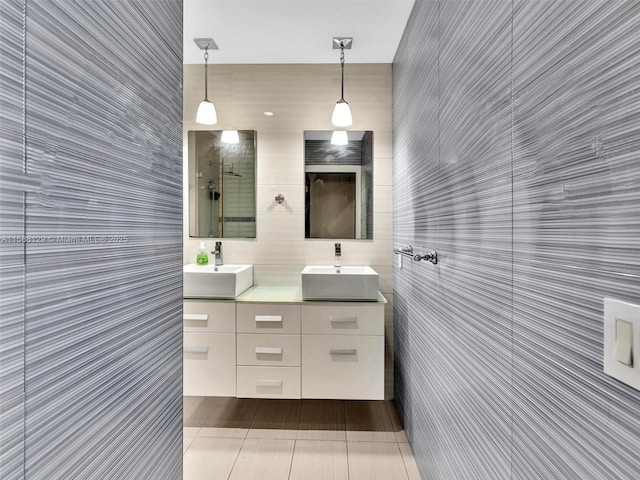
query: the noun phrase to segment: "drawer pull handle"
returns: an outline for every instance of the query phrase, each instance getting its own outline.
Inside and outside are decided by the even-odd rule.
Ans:
[[[282,316],[278,315],[256,315],[255,317],[255,321],[258,322],[277,322],[282,323]]]
[[[208,321],[208,314],[184,314],[183,316],[183,320],[186,321]]]
[[[282,387],[282,380],[256,380],[256,386],[261,387]]]
[[[356,316],[352,317],[330,316],[328,320],[332,323],[353,323],[357,322],[357,318]]]
[[[331,349],[330,352],[331,355],[357,355],[357,349]]]
[[[209,347],[202,347],[194,346],[192,347],[183,347],[183,352],[186,353],[197,353],[204,354],[208,353]]]
[[[256,347],[255,349],[255,353],[258,354],[268,354],[281,355],[282,353],[282,348],[270,347]]]

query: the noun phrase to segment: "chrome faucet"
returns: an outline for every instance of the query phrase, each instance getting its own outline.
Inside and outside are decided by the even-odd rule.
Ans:
[[[214,264],[215,266],[219,266],[223,265],[222,254],[222,244],[220,241],[216,242],[215,243],[214,252],[210,252],[214,255]]]
[[[335,243],[335,267],[340,267],[342,266],[341,257],[341,244],[339,243]]]

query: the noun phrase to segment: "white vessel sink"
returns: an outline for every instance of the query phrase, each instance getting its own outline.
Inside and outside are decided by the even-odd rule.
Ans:
[[[188,264],[183,267],[183,297],[212,298],[235,298],[253,285],[253,265],[223,265],[219,266],[207,265]]]
[[[301,273],[302,281],[302,295],[304,300],[337,300],[370,301],[378,299],[378,273],[369,266],[345,266],[341,267],[325,266],[306,266]]]

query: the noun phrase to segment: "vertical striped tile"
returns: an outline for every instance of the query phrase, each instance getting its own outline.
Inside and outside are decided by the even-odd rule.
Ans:
[[[23,174],[24,160],[23,132],[24,70],[24,0],[3,0],[0,10],[0,209],[0,478],[11,480],[23,478],[24,428],[24,285],[25,278],[24,261],[24,243],[15,241],[24,234],[24,189],[26,180]]]
[[[418,192],[431,190],[434,185],[439,160],[438,117],[439,100],[438,91],[438,2],[416,2],[393,66],[393,198],[394,244],[399,247],[415,243],[417,228],[422,232],[420,247],[433,244],[437,239],[437,219],[431,215],[431,210],[418,207],[420,200]],[[426,478],[437,478],[435,466],[439,463],[440,449],[434,416],[428,413],[418,395],[433,399],[435,384],[424,379],[434,379],[439,366],[437,349],[440,332],[438,317],[425,307],[438,295],[438,282],[433,270],[403,258],[401,269],[394,261],[394,365],[395,401],[408,435],[412,439],[415,458],[421,462],[422,475]],[[428,297],[416,302],[416,295],[424,297],[423,285],[429,285]],[[423,283],[418,285],[417,274],[422,274]],[[418,93],[421,99],[417,103],[412,95]],[[421,348],[422,355],[416,355],[416,348]]]
[[[640,163],[640,109],[639,74],[640,48],[635,37],[640,25],[640,7],[637,2],[516,2],[514,6],[513,74],[514,78],[514,425],[513,464],[514,478],[634,479],[639,475],[640,451],[632,446],[640,443],[640,393],[602,373],[602,304],[607,296],[640,304]]]
[[[2,478],[64,479],[71,478],[104,479],[181,478],[181,224],[181,131],[182,9],[180,1],[92,2],[27,2],[25,23],[22,18],[23,2],[2,2],[2,224],[4,232],[25,234],[30,241],[14,250],[2,248]],[[26,59],[26,82],[22,84],[22,56]],[[26,132],[26,150],[22,149],[24,128]]]
[[[635,157],[640,149],[640,99],[638,95],[640,50],[633,34],[640,23],[637,2],[547,2],[446,1],[417,1],[394,62],[394,244],[439,250],[440,265],[408,262],[394,268],[394,308],[396,401],[423,477],[435,479],[467,478],[482,479],[630,479],[637,475],[638,451],[628,448],[640,441],[639,393],[602,374],[602,300],[606,295],[638,303],[640,226],[640,167]]]
[[[425,244],[424,249],[435,248],[440,254],[438,271],[440,292],[426,309],[438,304],[436,320],[440,327],[438,369],[432,399],[443,416],[435,421],[441,445],[438,469],[442,478],[477,478],[510,479],[511,395],[511,216],[511,80],[511,9],[508,2],[484,1],[469,2],[443,1],[439,7],[439,108],[438,112],[439,164],[434,189],[419,191],[419,210],[428,211],[437,219],[437,240],[434,246]],[[430,264],[422,264],[417,272],[423,272]]]
[[[395,243],[399,246],[410,244],[421,250],[437,249],[441,256],[439,266],[404,261],[403,269],[396,268],[394,289],[396,341],[396,378],[396,397],[420,467],[425,478],[510,478],[510,323],[511,249],[510,54],[511,38],[509,5],[501,2],[417,2],[394,65],[394,170],[394,215]],[[466,302],[456,300],[464,292]],[[402,183],[410,184],[403,194]]]

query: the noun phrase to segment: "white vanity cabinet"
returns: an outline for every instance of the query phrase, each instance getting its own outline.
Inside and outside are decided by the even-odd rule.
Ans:
[[[337,399],[384,399],[384,302],[354,303],[341,302],[305,303],[301,307],[302,331],[302,398]]]
[[[237,303],[237,396],[255,398],[301,398],[301,340],[300,304],[266,303]]]
[[[236,303],[231,301],[197,300],[185,299],[183,303],[183,390],[185,396],[236,396]]]
[[[299,290],[294,287],[254,287],[234,301],[184,299],[184,394],[202,396],[234,396],[248,398],[371,399],[384,399],[384,306],[386,302],[382,296],[376,302],[336,302],[302,301]]]

